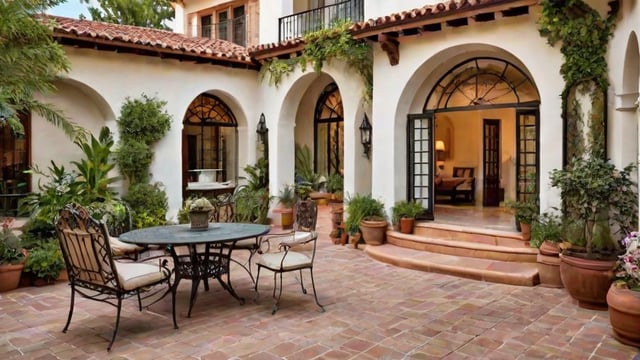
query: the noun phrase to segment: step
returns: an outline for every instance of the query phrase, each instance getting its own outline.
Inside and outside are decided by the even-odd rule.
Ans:
[[[369,256],[379,261],[405,268],[438,273],[450,275],[483,281],[523,286],[534,286],[540,283],[536,263],[523,263],[466,257],[420,251],[388,244],[378,246],[367,246],[364,251]]]
[[[414,228],[414,235],[432,238],[480,243],[491,245],[518,247],[528,247],[528,244],[525,243],[520,232],[506,231],[489,228],[484,228],[462,225],[446,224],[434,222],[419,222]]]
[[[387,231],[387,243],[400,247],[419,251],[473,258],[502,261],[530,263],[535,263],[537,255],[539,252],[536,248],[531,248],[522,241],[514,242],[495,241],[495,242],[484,241],[478,242],[466,237],[466,233],[451,230],[447,232],[439,232],[440,237],[425,237],[424,235],[406,234],[394,231]]]

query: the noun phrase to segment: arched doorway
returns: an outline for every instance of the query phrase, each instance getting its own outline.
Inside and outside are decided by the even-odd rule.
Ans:
[[[316,173],[325,175],[338,174],[342,175],[343,171],[344,153],[344,118],[342,100],[339,89],[335,83],[330,83],[324,89],[320,95],[316,104],[314,114],[315,144],[315,152],[314,150]]]
[[[4,215],[17,216],[18,210],[18,201],[28,193],[30,189],[30,176],[25,171],[30,169],[30,139],[31,135],[30,116],[20,113],[18,117],[24,129],[24,134],[17,134],[4,120],[4,116],[0,125],[0,215]],[[0,116],[4,115],[0,111]]]
[[[425,100],[422,114],[409,114],[407,126],[408,156],[408,198],[417,200],[427,209],[426,218],[433,218],[434,203],[438,200],[481,206],[498,206],[504,198],[523,200],[537,197],[539,189],[539,95],[534,83],[527,74],[514,64],[499,58],[491,57],[477,57],[465,60],[451,67],[435,84]]]
[[[205,93],[195,98],[188,107],[183,122],[182,160],[183,168],[183,189],[187,189],[188,184],[193,182],[208,183],[228,183],[232,180],[236,183],[237,171],[237,121],[229,106],[217,96]]]

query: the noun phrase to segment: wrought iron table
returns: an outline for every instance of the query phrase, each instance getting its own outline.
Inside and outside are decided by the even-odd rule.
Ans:
[[[200,281],[204,282],[205,290],[208,290],[208,278],[216,278],[223,288],[227,291],[242,304],[245,300],[238,296],[231,285],[229,268],[233,244],[239,240],[256,237],[268,233],[271,228],[267,225],[242,223],[210,223],[208,229],[200,230],[192,230],[189,224],[183,225],[160,226],[135,230],[121,234],[119,240],[129,243],[141,245],[156,245],[167,246],[174,261],[175,280],[173,286],[177,289],[180,279],[192,279],[192,284],[188,316],[189,318],[197,296],[197,291]],[[185,247],[189,250],[187,254],[183,254],[176,250]],[[221,278],[226,274],[226,282]],[[221,246],[224,244],[232,246]],[[175,307],[175,298],[173,302]]]

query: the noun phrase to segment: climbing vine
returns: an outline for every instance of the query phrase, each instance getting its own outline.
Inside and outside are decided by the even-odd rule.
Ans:
[[[321,71],[324,64],[336,59],[345,62],[349,68],[357,72],[361,77],[365,85],[365,100],[370,101],[372,96],[373,80],[373,64],[371,46],[364,40],[354,39],[350,34],[349,29],[352,23],[347,21],[337,21],[332,28],[309,33],[304,37],[305,47],[301,55],[297,57],[288,59],[280,59],[274,58],[266,62],[261,70],[261,80],[269,74],[269,84],[277,87],[281,82],[284,76],[290,74],[298,64],[304,72],[310,64],[316,72]]]
[[[565,82],[565,86],[562,93],[563,105],[563,118],[567,120],[567,133],[569,140],[566,153],[567,159],[585,154],[588,150],[592,155],[605,156],[605,118],[604,97],[608,86],[606,52],[616,24],[617,5],[613,4],[610,12],[604,18],[582,0],[543,0],[541,16],[538,21],[540,35],[547,38],[548,45],[553,46],[560,42],[560,50],[564,59],[560,72]],[[589,97],[591,110],[590,114],[583,114],[578,98]],[[586,138],[587,144],[583,143]]]

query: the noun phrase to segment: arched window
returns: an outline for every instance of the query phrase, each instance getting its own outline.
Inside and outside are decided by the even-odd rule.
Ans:
[[[343,109],[341,95],[337,86],[334,82],[325,87],[316,104],[314,120],[315,120],[315,159],[316,173],[329,175],[335,173],[342,174],[344,154],[343,144],[344,136],[344,126]]]
[[[229,155],[235,156],[235,146],[229,146],[231,141],[236,141],[237,135],[237,124],[235,116],[228,106],[217,96],[209,94],[201,94],[192,101],[188,108],[183,121],[184,127],[183,162],[185,185],[187,181],[197,181],[196,173],[188,170],[201,169],[220,169],[212,181],[227,181],[231,170],[228,161]]]

